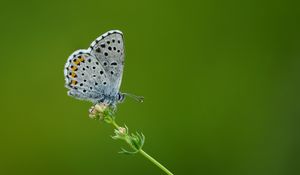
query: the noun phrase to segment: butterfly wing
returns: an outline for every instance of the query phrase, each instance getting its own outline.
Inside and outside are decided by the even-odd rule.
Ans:
[[[112,30],[107,32],[99,37],[91,44],[89,49],[92,55],[94,55],[100,63],[103,68],[105,71],[106,75],[109,80],[109,84],[107,88],[105,89],[106,93],[115,96],[119,91],[120,86],[122,78],[124,63],[124,50],[123,35],[121,31],[116,30]]]
[[[105,94],[104,90],[108,85],[110,80],[109,79],[101,65],[94,55],[91,54],[89,50],[78,50],[73,53],[68,59],[65,65],[65,71],[64,69],[66,87],[69,89],[68,94],[78,99],[87,100],[96,103],[100,101],[105,98]]]

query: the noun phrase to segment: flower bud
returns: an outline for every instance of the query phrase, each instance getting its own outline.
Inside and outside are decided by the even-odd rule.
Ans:
[[[96,111],[94,106],[92,106],[89,110],[89,118],[94,119],[96,119],[97,115],[97,111]]]
[[[98,118],[97,117],[97,115],[91,114],[89,114],[89,118],[94,119]]]
[[[125,135],[127,133],[126,128],[122,127],[119,127],[118,130],[120,135]]]
[[[103,113],[108,106],[105,104],[96,104],[94,107],[95,110],[100,113]]]
[[[98,112],[96,111],[94,106],[92,106],[89,110],[89,114],[96,114]]]

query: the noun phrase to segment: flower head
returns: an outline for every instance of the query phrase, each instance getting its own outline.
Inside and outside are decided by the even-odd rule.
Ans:
[[[96,111],[94,106],[92,106],[89,110],[89,118],[94,119],[98,118],[97,117],[97,111]]]
[[[108,106],[104,104],[97,104],[93,106],[89,109],[89,117],[92,119],[101,119],[99,120],[103,119],[103,117],[104,113]]]
[[[96,104],[94,107],[97,112],[102,113],[107,109],[108,105],[104,104]]]
[[[124,135],[128,133],[127,132],[126,128],[122,127],[120,127],[118,128],[118,132],[120,135]]]

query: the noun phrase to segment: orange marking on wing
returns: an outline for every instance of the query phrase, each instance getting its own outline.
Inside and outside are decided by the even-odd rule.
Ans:
[[[80,62],[84,62],[85,61],[84,57],[79,57],[81,58],[78,57],[80,61]]]
[[[77,71],[79,69],[75,66],[71,66],[71,68],[73,71]]]
[[[71,77],[74,78],[78,76],[73,72],[72,71]]]
[[[72,80],[71,83],[72,85],[76,85],[77,83],[77,81],[76,80]]]
[[[81,64],[80,63],[80,60],[78,59],[74,59],[73,62],[77,65]]]

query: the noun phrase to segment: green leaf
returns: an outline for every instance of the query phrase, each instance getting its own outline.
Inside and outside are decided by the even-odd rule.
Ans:
[[[119,151],[120,154],[133,155],[139,152],[138,150],[134,151],[127,151],[126,149],[122,148],[121,149],[120,153]]]

